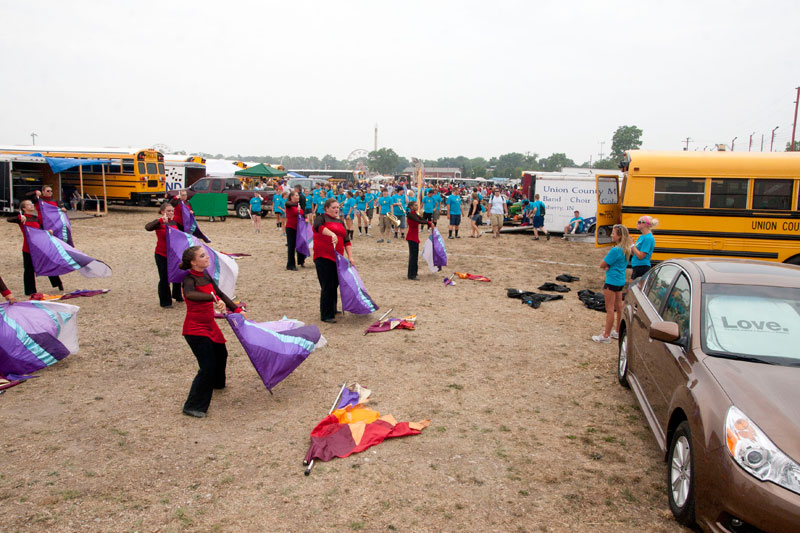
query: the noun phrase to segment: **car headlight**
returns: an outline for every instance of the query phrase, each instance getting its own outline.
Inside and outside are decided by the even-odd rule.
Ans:
[[[728,411],[726,419],[726,440],[728,449],[735,461],[745,470],[760,480],[765,481],[770,481],[796,493],[800,494],[800,465],[777,448],[767,436],[743,413],[733,405]]]

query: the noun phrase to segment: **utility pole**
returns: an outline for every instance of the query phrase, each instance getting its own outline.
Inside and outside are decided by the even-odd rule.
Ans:
[[[763,152],[764,146],[764,134],[762,134],[761,139],[761,150],[759,151]]]
[[[687,137],[684,142],[686,143],[686,145],[684,151],[688,151],[689,142],[691,141],[690,137],[687,136]]]
[[[600,156],[600,160],[602,160],[604,155],[603,150],[603,146],[604,148],[605,141],[601,141],[603,142],[599,142],[600,146],[601,146],[599,156]]]
[[[31,133],[30,135],[32,139],[32,145],[36,146],[35,145],[35,137],[39,135],[35,133]]]
[[[755,134],[755,132],[754,132],[750,135],[749,139],[749,143],[748,152],[750,152],[752,147],[753,134],[754,136]]]
[[[798,109],[798,102],[800,102],[800,87],[796,87],[797,95],[795,103],[795,111],[793,125],[792,135],[791,142],[790,151],[795,151],[795,134],[797,121]]]
[[[780,126],[776,126],[772,131],[772,134],[770,148],[770,152],[772,152],[774,143],[775,132],[779,127]]]
[[[739,136],[735,137],[734,137],[731,144],[731,151],[734,151],[734,145],[735,141],[738,137]]]
[[[378,147],[378,125],[376,122],[374,130],[374,151],[376,151],[377,153]]]

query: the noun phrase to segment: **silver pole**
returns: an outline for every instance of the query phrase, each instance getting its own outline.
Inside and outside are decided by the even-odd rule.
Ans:
[[[346,382],[344,382],[341,387],[339,392],[337,396],[328,413],[329,416],[335,408],[338,403],[341,396],[346,386]],[[314,458],[308,463],[303,463],[308,465],[305,471],[304,470],[304,475],[309,476],[315,462]]]

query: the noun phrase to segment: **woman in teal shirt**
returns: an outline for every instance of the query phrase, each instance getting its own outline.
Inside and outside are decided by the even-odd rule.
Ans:
[[[593,341],[603,343],[609,343],[612,338],[618,338],[618,331],[622,315],[623,290],[625,286],[625,273],[629,259],[631,255],[629,234],[627,228],[620,224],[615,224],[612,229],[611,238],[615,245],[606,255],[601,263],[601,268],[606,272],[603,293],[605,301],[606,315],[604,332],[600,335],[591,336]]]
[[[658,225],[658,220],[644,214],[637,222],[637,228],[640,230],[641,234],[631,249],[633,256],[631,259],[632,273],[631,280],[634,280],[644,275],[651,267],[651,257],[655,247],[655,241],[651,230]]]

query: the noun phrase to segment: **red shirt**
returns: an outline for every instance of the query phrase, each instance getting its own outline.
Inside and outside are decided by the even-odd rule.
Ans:
[[[292,206],[290,207],[286,207],[286,228],[297,229],[298,219],[297,220],[298,213],[301,217],[304,215],[303,210],[297,206]]]
[[[31,215],[26,215],[26,221],[24,225],[27,226],[38,229],[41,229],[40,223]],[[22,252],[30,252],[26,233],[23,227],[23,225],[20,221],[19,226],[23,234],[23,243]],[[19,215],[17,215],[18,219],[19,221]]]
[[[185,299],[186,309],[186,315],[182,330],[182,335],[192,335],[209,337],[214,343],[225,343],[226,341],[214,318],[215,312],[214,307],[215,301],[200,302]],[[199,285],[194,288],[199,292],[216,295],[212,282],[205,285]],[[188,275],[192,275],[199,278],[203,277],[203,273],[190,270]]]
[[[325,222],[318,226],[315,221],[313,235],[313,246],[314,260],[321,257],[335,262],[336,258],[331,237],[322,233],[322,229],[326,228],[333,232],[337,237],[337,243],[335,251],[342,255],[345,255],[344,250],[345,246],[352,246],[347,237],[347,231],[340,219],[331,219],[325,215],[318,215],[324,218]]]
[[[168,222],[168,224],[163,224],[163,221],[159,220],[159,227],[155,230],[157,238],[157,241],[155,249],[155,254],[166,257],[167,253],[166,240],[166,225],[169,225],[177,228],[178,226],[174,219]]]

